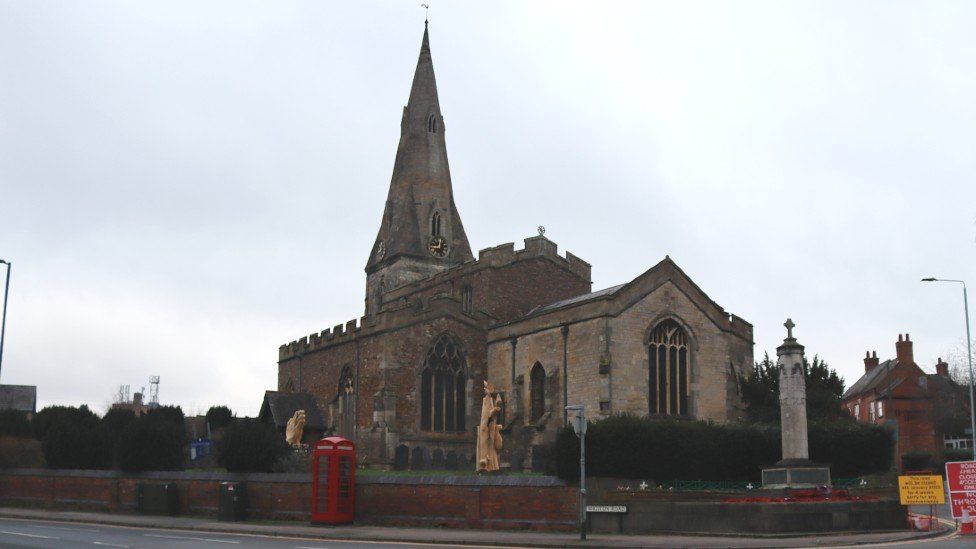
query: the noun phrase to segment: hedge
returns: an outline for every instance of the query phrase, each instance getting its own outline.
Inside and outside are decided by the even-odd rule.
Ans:
[[[290,448],[283,438],[273,426],[259,421],[242,419],[233,422],[224,428],[222,436],[217,442],[217,463],[231,472],[271,472],[277,460],[289,454]]]
[[[0,410],[0,436],[25,437],[30,437],[32,434],[32,429],[26,413],[18,410]]]
[[[53,468],[84,469],[103,469],[111,467],[111,440],[107,429],[96,415],[85,406],[77,407],[53,406],[41,410],[33,420],[34,430],[41,442],[41,448],[48,467]]]
[[[183,468],[184,430],[182,422],[178,424],[164,414],[149,413],[130,422],[122,429],[116,444],[116,459],[120,469],[129,472],[156,470],[179,470]]]
[[[699,421],[661,420],[624,414],[589,423],[586,437],[587,473],[594,476],[662,480],[759,481],[762,468],[773,464],[781,458],[781,442],[778,428],[758,425],[720,424]],[[811,458],[814,462],[830,464],[833,477],[841,478],[890,469],[893,440],[890,433],[882,428],[848,422],[813,424],[809,427]],[[569,427],[558,434],[551,453],[550,471],[565,480],[579,480],[579,440]]]

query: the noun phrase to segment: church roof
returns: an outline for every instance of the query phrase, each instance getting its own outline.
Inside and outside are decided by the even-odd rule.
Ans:
[[[529,314],[550,312],[561,308],[582,303],[613,294],[625,286],[627,284],[621,284],[615,286],[566,299],[542,306],[529,313]]]
[[[292,393],[266,390],[258,418],[263,421],[270,421],[278,428],[285,427],[296,411],[304,410],[306,414],[306,428],[317,429],[324,429],[325,422],[318,405],[313,395],[306,393]]]
[[[444,136],[444,122],[441,113],[429,42],[429,32],[425,29],[408,101],[401,118],[401,133],[387,199],[379,231],[366,266],[367,274],[372,272],[402,256],[433,260],[427,249],[429,234],[427,229],[434,211],[442,212],[443,226],[440,233],[449,241],[448,254],[437,261],[449,264],[459,264],[474,258],[455,205]]]

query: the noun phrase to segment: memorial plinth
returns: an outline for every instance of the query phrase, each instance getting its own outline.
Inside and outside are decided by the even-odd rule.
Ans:
[[[779,395],[781,418],[782,458],[774,467],[762,470],[763,489],[811,488],[830,485],[830,474],[829,467],[819,466],[810,461],[809,456],[806,407],[806,395],[803,356],[804,347],[793,337],[792,331],[795,325],[789,318],[784,325],[787,329],[787,336],[782,345],[777,348],[777,365],[779,372]]]

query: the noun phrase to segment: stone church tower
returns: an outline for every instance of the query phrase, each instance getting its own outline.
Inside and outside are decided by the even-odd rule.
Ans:
[[[445,137],[445,124],[440,109],[426,26],[408,102],[404,108],[401,120],[401,133],[388,195],[379,231],[367,262],[366,314],[378,312],[384,291],[400,287],[473,259],[470,247],[454,201]]]
[[[316,403],[326,432],[355,440],[360,458],[375,466],[472,470],[483,382],[490,379],[504,402],[500,420],[506,445],[501,457],[505,467],[544,469],[547,449],[567,420],[563,410],[567,404],[584,404],[591,419],[623,412],[657,416],[726,421],[741,416],[738,382],[752,367],[752,325],[715,304],[668,256],[630,282],[592,292],[591,265],[571,253],[559,254],[557,244],[542,235],[525,238],[521,250],[510,242],[472,253],[454,199],[446,149],[445,124],[440,107],[426,26],[407,105],[403,108],[399,143],[380,227],[366,263],[365,316],[289,342],[279,347],[277,391],[268,391],[265,400]],[[288,418],[295,410],[280,410]]]

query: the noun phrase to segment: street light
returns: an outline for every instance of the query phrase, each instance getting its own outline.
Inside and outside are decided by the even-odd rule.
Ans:
[[[970,327],[968,307],[968,300],[966,284],[963,280],[945,279],[939,279],[932,277],[922,279],[923,282],[950,282],[961,283],[963,287],[964,309],[966,320],[967,350],[967,355],[969,370],[969,382],[972,440],[973,459],[976,461],[976,408],[974,408],[974,379],[972,359],[972,353],[970,333]]]
[[[2,316],[2,321],[0,321],[0,372],[2,372],[2,367],[3,351],[5,331],[5,322],[10,279],[11,263],[0,258],[0,264],[6,264],[6,278],[4,296],[4,300]]]
[[[565,407],[566,412],[574,411],[576,414],[572,419],[572,426],[576,434],[580,440],[580,483],[579,502],[580,540],[586,540],[586,499],[585,476],[585,436],[587,423],[585,417],[585,409],[584,405],[570,405]]]

